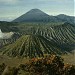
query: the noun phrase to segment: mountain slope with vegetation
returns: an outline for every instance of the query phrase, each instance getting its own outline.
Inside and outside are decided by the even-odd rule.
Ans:
[[[16,57],[17,56],[30,57],[36,57],[39,56],[37,57],[44,56],[44,54],[61,54],[62,52],[60,48],[56,45],[50,41],[45,38],[41,36],[33,35],[25,35],[23,36],[16,41],[16,42],[1,49],[2,53],[3,54],[7,54],[5,55]]]
[[[35,35],[36,37],[34,38],[37,38],[37,35],[38,36],[41,36],[45,38],[45,39],[50,41],[51,42],[50,46],[51,44],[55,47],[57,44],[57,47],[61,49],[60,52],[64,52],[65,53],[70,52],[75,49],[75,26],[68,23],[18,23],[18,25],[9,26],[12,28],[15,27],[20,31],[15,32],[15,36],[12,36],[14,37],[9,40],[8,38],[5,42],[5,40],[2,41],[2,45],[4,45],[4,46],[12,43],[16,41],[20,36],[25,35]],[[40,38],[40,37],[38,37],[38,38],[39,40]],[[35,40],[31,41],[34,42],[34,41]],[[40,45],[38,42],[39,46],[40,46]],[[21,45],[22,44],[18,45],[21,46]]]
[[[28,34],[40,35],[46,38],[47,39],[51,40],[52,42],[56,44],[64,50],[67,51],[65,50],[70,51],[75,49],[75,26],[68,23],[66,23],[56,24],[58,23],[54,24],[53,23],[51,24],[52,23],[44,24],[43,23],[41,24],[34,23],[33,25],[31,24],[24,24],[17,28],[20,29],[20,33],[23,34],[30,35]]]

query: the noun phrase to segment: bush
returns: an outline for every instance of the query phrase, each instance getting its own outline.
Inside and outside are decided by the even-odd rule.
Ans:
[[[2,75],[3,72],[6,66],[3,62],[0,66],[0,75]]]
[[[20,64],[18,68],[14,67],[10,67],[5,65],[4,62],[1,66],[0,64],[0,75],[75,75],[75,66],[74,65],[66,64],[63,63],[63,59],[60,57],[55,55],[51,55],[51,56],[36,58],[34,58],[30,59],[29,63],[24,64]]]
[[[24,65],[22,64],[20,65],[20,69],[21,69],[26,72],[30,72],[29,73],[28,75],[75,75],[75,66],[73,65],[64,65],[63,60],[61,57],[54,55],[50,55],[52,56],[41,58],[34,58],[29,61],[30,62]]]
[[[11,67],[7,66],[3,72],[2,75],[17,75],[18,69],[14,67]]]

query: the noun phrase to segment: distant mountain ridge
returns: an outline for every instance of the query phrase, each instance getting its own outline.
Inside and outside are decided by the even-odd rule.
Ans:
[[[12,21],[13,22],[67,22],[73,24],[74,24],[75,17],[71,16],[69,16],[62,14],[55,16],[51,16],[38,9],[33,9],[31,10],[19,17]]]
[[[55,17],[51,16],[50,16],[42,11],[38,9],[33,9],[29,11],[25,14],[24,14],[13,21],[14,22],[50,22],[48,21],[52,22],[57,20]]]
[[[73,24],[75,23],[75,17],[74,16],[70,16],[62,14],[56,16],[57,18],[62,20],[63,22],[67,22]]]

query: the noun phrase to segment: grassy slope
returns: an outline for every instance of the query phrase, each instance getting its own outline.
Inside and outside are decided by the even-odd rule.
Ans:
[[[20,64],[24,64],[30,61],[29,60],[28,58],[15,58],[17,57],[13,58],[9,57],[5,55],[0,55],[0,64],[4,63],[8,66],[14,66],[18,67]]]
[[[73,53],[70,53],[62,55],[62,58],[64,58],[64,62],[67,63],[74,64],[75,66],[75,52],[71,52]]]

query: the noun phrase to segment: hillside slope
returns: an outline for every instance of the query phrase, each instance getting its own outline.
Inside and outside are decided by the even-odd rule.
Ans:
[[[57,24],[57,23],[55,23],[53,24],[53,23],[48,23],[48,24],[45,24],[45,23],[39,23],[39,24],[38,23],[21,23],[21,24],[15,26],[15,25],[14,26],[10,26],[12,30],[14,27],[16,27],[19,31],[15,32],[16,33],[15,36],[13,36],[13,38],[10,39],[9,41],[8,40],[2,40],[2,41],[0,40],[2,44],[1,45],[6,45],[6,43],[10,44],[9,42],[11,42],[11,41],[13,42],[18,39],[17,38],[19,38],[20,36],[22,36],[22,35],[39,35],[39,36],[43,36],[45,38],[49,40],[53,43],[59,47],[60,47],[61,49],[66,52],[70,52],[75,49],[75,26],[72,25],[68,23]],[[15,37],[15,40],[14,40]],[[14,41],[11,40],[14,40]]]
[[[16,42],[1,49],[2,53],[3,54],[7,54],[5,55],[16,57],[16,56],[20,56],[27,57],[27,56],[31,57],[35,57],[39,56],[39,57],[44,55],[45,54],[61,54],[62,52],[62,50],[56,45],[50,41],[45,38],[41,36],[33,35],[25,35],[23,36],[16,41]]]
[[[22,25],[19,27],[18,28],[20,29],[20,33],[24,35],[24,34],[28,35],[32,34],[36,35],[40,35],[46,38],[47,39],[51,40],[54,44],[55,43],[64,50],[66,51],[70,51],[75,49],[75,26],[72,25],[68,23],[58,24],[60,25],[54,25],[56,24],[52,25],[52,23],[50,26],[50,22],[49,24],[44,25],[46,24],[42,25],[44,24],[37,25],[39,24],[33,24],[35,25],[31,24],[26,24]]]

